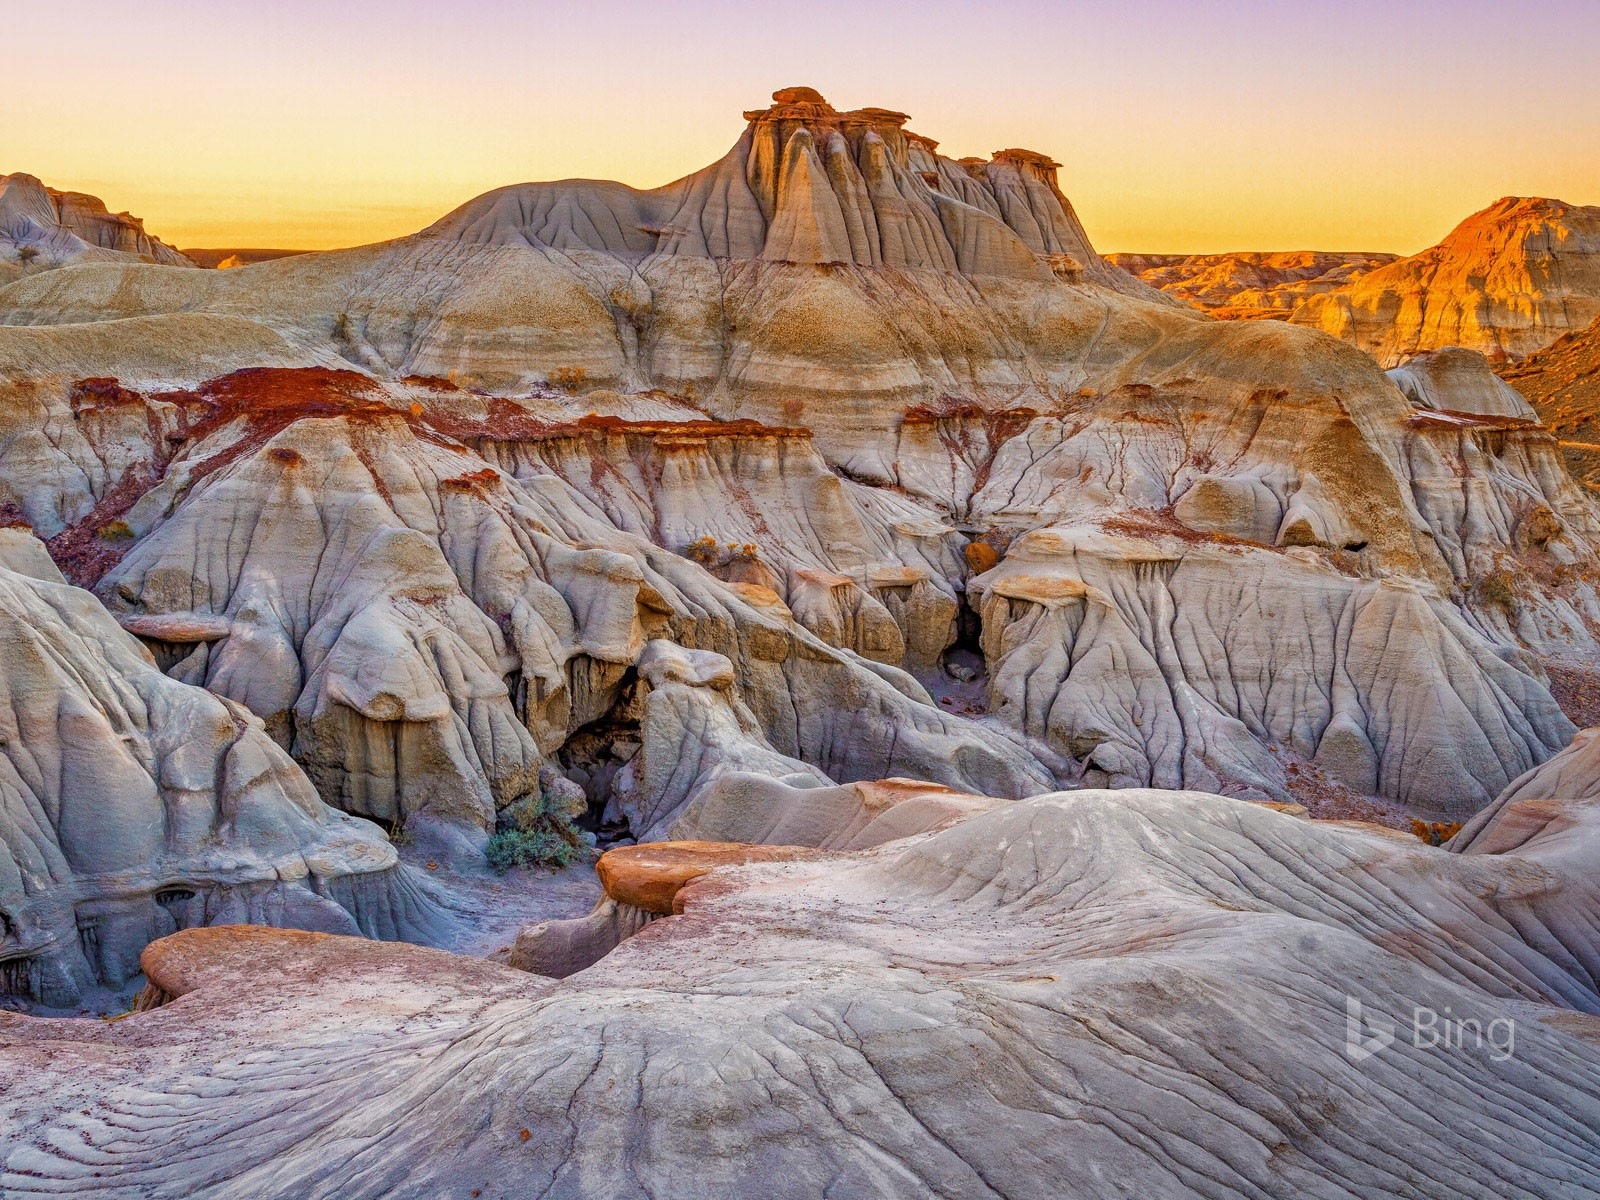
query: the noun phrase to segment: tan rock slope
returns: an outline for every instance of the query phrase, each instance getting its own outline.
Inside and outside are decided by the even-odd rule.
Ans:
[[[145,960],[160,1006],[110,1025],[0,1016],[0,1119],[10,1131],[0,1183],[9,1195],[252,1197],[756,1195],[1187,1197],[1581,1197],[1600,1183],[1595,911],[1598,843],[1590,810],[1570,807],[1514,847],[1451,854],[1408,838],[1322,824],[1199,793],[1081,791],[1034,798],[872,850],[715,869],[677,893],[681,915],[656,918],[594,967],[562,982],[418,948],[248,930],[191,931],[150,947]]]
[[[1591,489],[1600,488],[1600,316],[1584,328],[1566,333],[1546,347],[1518,361],[1505,363],[1499,369],[1500,376],[1524,396],[1559,441],[1568,469],[1579,482]]]
[[[1222,320],[1287,319],[1297,306],[1310,297],[1341,289],[1370,272],[1399,258],[1391,253],[1293,252],[1247,252],[1199,255],[1117,253],[1106,256],[1106,261],[1158,289]]]
[[[1582,329],[1600,315],[1600,207],[1574,205],[1554,199],[1506,197],[1462,222],[1439,245],[1361,276],[1343,289],[1307,299],[1291,319],[1353,342],[1390,367],[1420,352],[1455,345],[1477,350],[1495,358],[1519,358],[1542,348],[1566,332]]]
[[[101,199],[81,193],[60,191],[47,187],[30,174],[0,175],[0,285],[29,273],[79,262],[133,261],[178,266],[194,265],[181,253],[147,233],[141,220],[127,213],[111,214]]]

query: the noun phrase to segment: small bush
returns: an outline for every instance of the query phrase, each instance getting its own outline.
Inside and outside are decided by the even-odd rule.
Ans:
[[[551,371],[549,375],[549,383],[553,386],[566,391],[571,394],[576,394],[587,381],[587,370],[583,367],[559,367]]]
[[[25,267],[31,264],[39,256],[39,251],[36,247],[29,245],[24,245],[17,248],[16,253],[18,261]]]
[[[540,793],[529,796],[507,807],[499,816],[497,832],[490,838],[485,851],[488,863],[495,870],[502,873],[516,867],[529,866],[559,868],[589,856],[595,846],[593,836],[575,827],[569,814],[563,808],[563,796],[541,789]]]
[[[1515,576],[1508,570],[1502,569],[1491,573],[1480,580],[1477,586],[1477,593],[1482,602],[1499,607],[1509,613],[1516,609],[1518,594]]]
[[[1461,831],[1463,825],[1459,822],[1428,822],[1412,819],[1411,828],[1414,835],[1429,846],[1440,846]]]
[[[558,831],[528,831],[510,829],[498,832],[491,837],[486,848],[486,857],[491,868],[502,873],[517,867],[533,866],[559,868],[576,861],[583,853],[583,843],[576,843]]]
[[[682,553],[685,557],[705,567],[710,567],[720,560],[720,550],[716,539],[709,535],[704,535],[688,545]]]
[[[135,533],[124,519],[115,519],[99,527],[98,532],[99,536],[107,541],[118,542],[133,540]]]

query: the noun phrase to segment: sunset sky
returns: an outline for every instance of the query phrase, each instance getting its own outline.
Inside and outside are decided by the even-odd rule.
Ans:
[[[1023,145],[1063,161],[1062,183],[1100,250],[1377,249],[1411,252],[1436,241],[1463,216],[1513,192],[1600,204],[1600,3],[1595,0],[1450,0],[1013,2],[814,0],[801,4],[370,0],[55,0],[11,24],[1,77],[0,173],[21,170],[143,216],[151,232],[179,246],[327,248],[409,234],[483,190],[523,180],[597,177],[656,187],[719,158],[740,134],[742,109],[762,106],[777,86],[812,85],[840,108],[876,105],[911,112],[911,125],[955,157]]]

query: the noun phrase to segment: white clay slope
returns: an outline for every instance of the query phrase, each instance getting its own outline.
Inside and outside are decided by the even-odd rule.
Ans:
[[[974,816],[943,832],[861,853],[718,872],[684,892],[685,915],[652,922],[592,969],[559,984],[421,950],[218,934],[162,951],[160,975],[181,1001],[109,1028],[7,1019],[0,1071],[47,1085],[9,1088],[2,1112],[18,1133],[1,1178],[11,1195],[183,1196],[663,1195],[775,1195],[1183,1197],[1580,1197],[1600,1181],[1600,1147],[1591,1117],[1599,1101],[1593,829],[1505,854],[1452,855],[1405,838],[1320,825],[1203,793],[1086,792],[1041,797]],[[1434,1045],[1410,1028],[1416,1008],[1462,1020],[1515,1022],[1512,1044]],[[1347,1054],[1347,1006],[1356,1000],[1368,1021],[1394,1021],[1394,1042],[1357,1062]],[[350,1004],[378,987],[385,1005]],[[64,1038],[75,1053],[44,1055]]]
[[[69,1006],[96,983],[116,987],[138,972],[137,955],[150,940],[189,926],[246,921],[341,933],[426,940],[442,931],[441,914],[399,865],[396,853],[376,827],[325,807],[305,777],[246,710],[207,692],[166,678],[90,594],[67,585],[37,542],[22,530],[0,530],[0,854],[0,965],[8,990],[54,1006]]]

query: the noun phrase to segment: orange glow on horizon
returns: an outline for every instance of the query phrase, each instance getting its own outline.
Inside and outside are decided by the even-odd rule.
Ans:
[[[1402,5],[1352,0],[1336,14],[1247,0],[1219,8],[1161,0],[975,5],[953,0],[865,5],[816,0],[815,11],[774,17],[711,0],[666,7],[627,0],[581,12],[499,0],[466,0],[446,11],[418,0],[351,0],[334,11],[308,1],[149,0],[134,17],[112,0],[61,0],[28,31],[72,46],[71,58],[21,52],[8,58],[8,112],[0,172],[22,170],[144,218],[151,233],[178,247],[336,248],[411,234],[482,191],[524,180],[590,176],[653,188],[712,163],[739,137],[742,113],[780,86],[811,84],[840,107],[879,105],[913,113],[912,126],[954,157],[1025,145],[1063,161],[1061,182],[1100,251],[1419,250],[1503,194],[1540,195],[1600,204],[1600,81],[1587,50],[1600,42],[1600,7],[1577,0],[1534,0],[1517,20],[1487,0]]]

